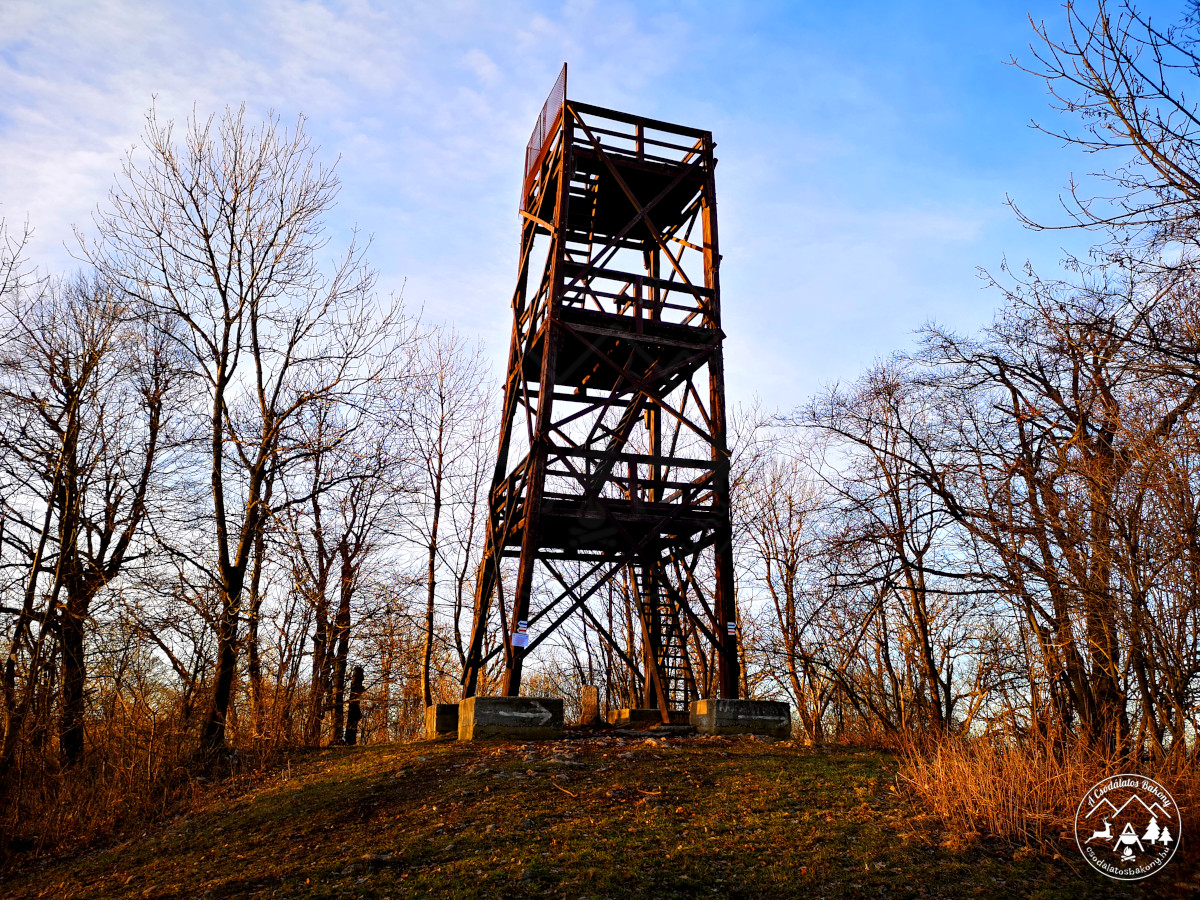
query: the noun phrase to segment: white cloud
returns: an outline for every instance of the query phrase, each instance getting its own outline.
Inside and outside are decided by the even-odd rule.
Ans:
[[[35,260],[55,269],[74,265],[63,246],[105,196],[124,152],[136,142],[152,96],[163,118],[181,118],[246,101],[254,116],[273,109],[287,122],[303,111],[326,161],[340,155],[344,191],[332,225],[343,238],[354,223],[375,236],[372,255],[386,290],[407,286],[410,299],[486,338],[494,358],[506,352],[518,229],[515,211],[525,141],[562,61],[570,61],[570,93],[576,99],[712,129],[717,137],[731,389],[779,402],[907,342],[911,330],[932,314],[968,326],[985,318],[990,301],[975,290],[974,266],[996,263],[1004,249],[1029,247],[1000,204],[1012,168],[995,161],[989,177],[963,176],[937,134],[959,113],[943,82],[892,33],[838,32],[840,13],[788,16],[788,7],[531,0],[391,3],[365,0],[213,0],[202,4],[148,0],[4,0],[0,6],[0,215],[36,226]]]

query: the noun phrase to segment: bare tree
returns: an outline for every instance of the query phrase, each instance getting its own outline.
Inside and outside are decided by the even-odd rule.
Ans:
[[[375,377],[371,355],[388,344],[391,320],[379,321],[370,302],[373,277],[353,243],[337,265],[325,272],[318,259],[328,240],[322,223],[337,194],[338,182],[332,170],[320,165],[301,121],[289,132],[272,117],[256,127],[248,123],[244,108],[215,117],[188,119],[182,144],[175,143],[173,122],[161,122],[153,110],[147,115],[143,156],[131,152],[105,209],[95,216],[100,239],[85,251],[98,270],[131,301],[147,306],[169,320],[180,352],[188,358],[194,393],[191,411],[202,425],[187,435],[209,488],[205,521],[189,528],[192,547],[175,551],[196,558],[216,590],[219,610],[216,622],[217,652],[212,701],[203,730],[203,745],[213,749],[223,743],[236,669],[244,587],[257,536],[270,515],[272,490],[278,473],[314,451],[295,426],[300,413],[311,405],[351,398]]]
[[[1145,493],[1162,485],[1163,457],[1182,458],[1200,399],[1200,383],[1168,363],[1155,335],[1183,297],[1195,298],[1191,284],[1152,265],[1151,270],[1109,266],[1094,272],[1082,286],[1032,280],[1011,289],[1008,308],[984,340],[970,341],[937,331],[931,332],[928,361],[945,368],[939,380],[945,407],[954,411],[944,428],[964,463],[957,492],[943,472],[936,479],[952,510],[991,551],[994,577],[1006,596],[1015,598],[1042,654],[1060,727],[1069,728],[1076,715],[1090,741],[1125,751],[1129,745],[1131,688],[1126,660],[1144,665],[1140,626],[1129,603],[1146,594],[1143,564],[1145,518],[1154,507]]]
[[[764,647],[762,666],[776,678],[787,679],[806,737],[815,742],[825,741],[824,720],[834,683],[824,665],[830,649],[820,622],[826,615],[831,593],[825,589],[819,551],[815,548],[821,501],[820,483],[797,447],[789,452],[771,452],[748,475],[741,512],[746,518],[744,555],[749,556],[751,586],[766,590],[776,627]]]
[[[425,613],[425,643],[422,666],[422,695],[426,707],[435,701],[431,675],[437,634],[436,621],[439,575],[448,568],[453,591],[454,629],[461,659],[461,628],[457,618],[463,609],[470,562],[476,549],[473,541],[479,509],[482,478],[488,468],[481,464],[481,450],[491,435],[484,424],[487,407],[483,391],[486,375],[479,350],[449,328],[435,328],[426,335],[419,355],[422,384],[413,407],[413,446],[420,489],[412,495],[416,503],[408,518],[423,545],[426,572]],[[467,525],[464,539],[448,542],[458,559],[450,558],[442,533],[444,516],[453,526]]]
[[[31,274],[24,267],[24,254],[31,232],[27,224],[19,236],[10,233],[5,219],[0,219],[0,298],[7,298],[25,288]]]
[[[332,740],[342,741],[345,687],[356,599],[372,581],[367,564],[385,571],[390,545],[399,541],[405,476],[410,466],[410,427],[407,420],[411,400],[403,393],[391,393],[381,410],[360,411],[329,407],[313,407],[307,427],[310,445],[321,449],[284,478],[285,490],[304,498],[304,503],[289,504],[286,516],[290,538],[286,545],[295,588],[311,607],[314,617],[312,672],[306,730],[308,742],[319,743],[325,713],[332,711]],[[341,431],[343,438],[334,444],[330,431]]]
[[[962,618],[958,597],[973,572],[959,564],[958,525],[939,494],[929,487],[919,463],[941,427],[934,395],[921,389],[900,365],[874,368],[849,390],[834,390],[811,406],[809,422],[835,438],[834,451],[844,453],[830,486],[834,495],[836,526],[826,538],[833,553],[835,574],[842,590],[861,591],[873,598],[872,626],[879,630],[872,638],[887,676],[890,704],[894,704],[892,724],[907,730],[915,722],[938,733],[954,725],[957,702],[953,673],[962,670],[969,644],[963,637],[947,640]]]
[[[41,635],[53,637],[61,662],[60,748],[65,764],[77,763],[84,750],[85,631],[95,597],[141,549],[137,545],[147,513],[147,494],[159,460],[162,428],[171,406],[170,394],[178,373],[171,346],[160,331],[99,281],[83,279],[47,286],[31,294],[11,291],[4,308],[7,329],[0,366],[0,470],[7,485],[2,502],[7,569],[20,566],[23,590],[12,653],[21,642],[31,651],[30,628],[36,621]]]
[[[1039,41],[1032,49],[1034,61],[1023,68],[1045,79],[1054,99],[1053,108],[1081,122],[1081,128],[1041,126],[1049,134],[1092,153],[1115,154],[1122,159],[1116,168],[1097,173],[1116,189],[1112,196],[1096,196],[1072,181],[1067,209],[1073,225],[1141,234],[1157,244],[1180,241],[1195,247],[1200,213],[1200,109],[1192,98],[1200,73],[1200,56],[1196,52],[1199,20],[1195,12],[1181,23],[1161,27],[1129,2],[1067,2],[1065,35],[1058,39],[1044,23],[1034,24]],[[1038,228],[1047,226],[1022,216],[1027,225]]]

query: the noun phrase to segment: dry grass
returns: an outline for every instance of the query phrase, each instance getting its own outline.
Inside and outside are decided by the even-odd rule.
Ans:
[[[734,738],[627,739],[598,735],[535,743],[396,744],[306,752],[255,784],[228,791],[214,784],[205,804],[151,827],[127,831],[126,840],[96,852],[17,858],[0,875],[0,894],[13,900],[133,900],[137,898],[226,898],[577,897],[691,897],[856,898],[867,896],[922,898],[998,897],[1075,900],[1150,896],[1142,887],[1114,885],[1075,858],[1059,859],[953,835],[895,787],[896,761],[890,754],[848,747],[804,747]],[[1182,897],[1197,886],[1174,874],[1153,887]]]
[[[1048,746],[1018,747],[997,745],[987,741],[951,740],[927,747],[911,748],[902,754],[899,775],[900,783],[952,831],[964,834],[989,835],[1016,844],[1052,851],[1066,837],[1073,841],[1074,816],[1079,801],[1091,787],[1107,776],[1134,770],[1157,780],[1172,793],[1182,812],[1185,834],[1200,834],[1200,780],[1194,762],[1172,758],[1134,767],[1127,761],[1110,759],[1077,747],[1056,753]]]
[[[859,896],[1053,898],[1189,896],[1200,884],[1194,865],[1180,856],[1154,885],[1120,887],[1091,871],[1060,838],[1084,789],[1117,766],[961,743],[900,755],[857,747],[810,747],[727,738],[631,739],[582,735],[538,744],[398,744],[293,752],[289,763],[274,767],[243,754],[198,777],[165,758],[142,772],[97,768],[93,778],[74,777],[40,801],[29,791],[23,808],[41,818],[22,821],[11,807],[3,814],[31,839],[0,865],[0,895],[16,898],[220,897],[585,896],[756,896],[849,898]],[[1161,766],[1150,773],[1171,788],[1185,813],[1185,835],[1199,833],[1197,780],[1186,768]]]
[[[55,745],[49,744],[38,752],[27,747],[0,786],[0,860],[15,854],[59,852],[90,846],[118,836],[130,828],[140,828],[203,802],[217,785],[230,786],[261,777],[282,754],[271,749],[242,748],[210,758],[197,758],[194,739],[186,731],[142,733],[129,730],[120,739],[90,744],[86,756],[78,765],[66,770],[60,768]]]

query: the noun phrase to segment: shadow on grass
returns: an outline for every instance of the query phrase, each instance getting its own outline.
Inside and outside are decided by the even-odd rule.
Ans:
[[[895,789],[896,761],[888,754],[852,748],[815,750],[737,739],[688,739],[648,742],[591,739],[539,744],[418,744],[325,751],[252,791],[139,838],[76,860],[62,860],[12,876],[3,893],[14,898],[169,897],[680,897],[993,897],[1082,898],[1144,895],[1110,882],[1067,854],[1054,858],[946,833]],[[1178,889],[1179,872],[1166,872],[1153,893]]]

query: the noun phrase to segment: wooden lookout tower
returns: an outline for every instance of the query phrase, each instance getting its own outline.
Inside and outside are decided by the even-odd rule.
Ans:
[[[568,100],[565,65],[538,119],[526,152],[520,207],[521,244],[498,454],[490,495],[485,555],[480,568],[463,696],[475,696],[482,667],[504,655],[503,694],[519,695],[523,659],[571,616],[580,616],[638,675],[642,707],[660,710],[664,720],[696,698],[737,698],[739,678],[731,537],[713,144],[712,133]],[[618,589],[636,605],[643,658],[635,660],[610,633],[612,620],[604,608]],[[500,619],[500,641],[495,642],[494,614]]]

